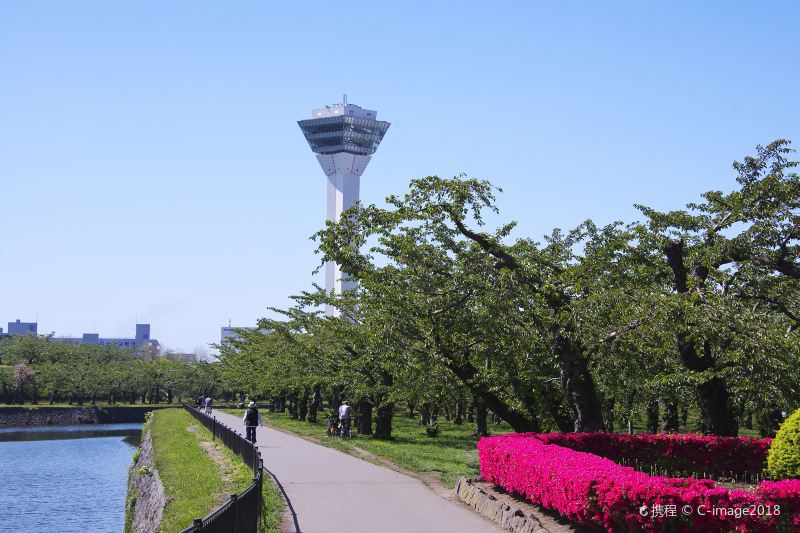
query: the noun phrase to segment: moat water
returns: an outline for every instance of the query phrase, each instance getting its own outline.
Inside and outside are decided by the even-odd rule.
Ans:
[[[124,513],[128,472],[134,452],[139,443],[142,425],[138,424],[110,424],[13,428],[0,428],[0,532],[63,532],[68,533],[121,532],[124,528]]]

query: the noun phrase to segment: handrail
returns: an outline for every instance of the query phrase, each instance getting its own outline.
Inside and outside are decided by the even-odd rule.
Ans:
[[[217,532],[256,533],[261,519],[262,505],[263,463],[261,459],[259,450],[249,441],[221,422],[184,403],[183,408],[212,432],[213,439],[219,438],[233,453],[240,456],[247,465],[253,469],[253,482],[240,493],[231,495],[229,500],[203,518],[195,518],[192,525],[184,529],[179,533],[189,533],[203,531],[210,533]]]

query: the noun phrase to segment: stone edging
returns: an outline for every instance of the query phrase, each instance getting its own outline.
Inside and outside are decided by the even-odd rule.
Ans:
[[[457,497],[464,503],[472,508],[485,517],[499,524],[501,528],[516,533],[553,533],[560,530],[555,530],[545,527],[539,519],[531,514],[527,514],[520,508],[506,502],[496,496],[489,491],[474,484],[472,480],[462,476],[457,480],[454,491]]]
[[[127,523],[125,533],[150,533],[158,531],[163,517],[163,512],[166,502],[163,486],[154,464],[151,432],[150,427],[152,423],[148,421],[143,439],[137,451],[138,457],[129,471],[128,496],[126,506],[126,517],[132,517],[129,528]]]

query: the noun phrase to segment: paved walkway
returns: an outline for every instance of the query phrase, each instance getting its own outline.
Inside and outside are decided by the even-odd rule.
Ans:
[[[257,441],[265,467],[274,475],[287,495],[294,518],[290,517],[283,521],[289,525],[282,530],[292,533],[483,533],[501,531],[498,527],[462,504],[441,497],[418,480],[397,472],[356,458],[341,452],[268,428],[258,428]],[[243,433],[241,418],[215,411],[215,417],[238,432]]]

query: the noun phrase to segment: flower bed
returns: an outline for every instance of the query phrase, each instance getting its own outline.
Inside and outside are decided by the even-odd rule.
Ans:
[[[534,435],[538,439],[548,444],[554,444],[578,451],[587,452],[619,462],[637,462],[660,470],[665,469],[672,472],[679,471],[687,474],[747,476],[762,472],[765,468],[771,440],[748,437],[722,437],[691,434],[648,434],[630,435],[610,433],[553,433]]]
[[[521,435],[512,434],[481,439],[478,444],[481,474],[483,478],[546,508],[555,510],[574,522],[591,527],[601,527],[610,532],[639,531],[768,532],[800,530],[800,480],[761,483],[754,493],[718,488],[714,481],[691,478],[671,478],[648,475],[594,454],[579,451],[547,442],[557,440],[553,436],[529,434]]]

